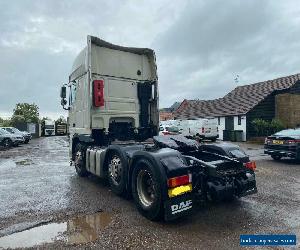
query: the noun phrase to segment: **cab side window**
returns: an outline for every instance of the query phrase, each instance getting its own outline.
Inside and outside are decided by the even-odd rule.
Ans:
[[[69,101],[70,105],[73,105],[76,99],[76,93],[77,87],[77,83],[75,82],[74,84],[73,82],[70,88],[70,90]]]

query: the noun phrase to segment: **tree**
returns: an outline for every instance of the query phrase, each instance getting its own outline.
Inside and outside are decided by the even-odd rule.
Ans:
[[[268,134],[273,134],[280,131],[284,129],[284,125],[283,124],[280,120],[276,119],[273,119],[270,123],[270,127],[269,129],[270,133]]]
[[[33,103],[34,104],[24,103],[17,103],[13,113],[12,120],[12,121],[17,122],[23,122],[38,123],[39,121],[39,109],[37,105]]]
[[[0,126],[7,127],[11,126],[11,120],[9,119],[4,119],[0,117]]]
[[[66,120],[64,116],[60,116],[56,121],[56,123],[61,124],[62,123],[66,123]]]
[[[17,125],[15,124],[22,123],[26,122],[25,117],[22,115],[13,115],[11,119],[11,123],[14,127],[15,126]]]
[[[256,135],[259,136],[267,136],[275,133],[283,129],[284,129],[284,125],[282,124],[280,120],[274,119],[272,121],[268,121],[261,119],[254,119],[252,122],[252,124],[256,132]]]
[[[252,124],[256,132],[257,136],[266,136],[268,133],[268,129],[269,125],[268,121],[262,120],[264,119],[257,118],[252,121]]]
[[[45,123],[45,120],[50,120],[50,118],[48,117],[42,117],[42,119],[40,119],[40,123]]]

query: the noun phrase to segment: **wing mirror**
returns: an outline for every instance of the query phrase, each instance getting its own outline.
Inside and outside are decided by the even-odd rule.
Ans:
[[[62,86],[61,89],[60,94],[61,100],[61,104],[64,110],[70,110],[70,107],[64,107],[67,105],[66,94],[66,90],[67,92],[66,87],[67,86]]]
[[[63,86],[61,87],[60,96],[63,100],[64,99],[66,98],[66,86]]]

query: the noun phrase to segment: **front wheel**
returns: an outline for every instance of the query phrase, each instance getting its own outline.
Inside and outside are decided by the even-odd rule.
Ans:
[[[74,163],[75,169],[77,173],[80,177],[84,177],[88,176],[88,173],[86,169],[86,163],[85,165],[86,155],[85,148],[82,144],[78,143],[75,148],[74,157]]]
[[[277,161],[281,159],[283,157],[279,155],[271,155],[272,158]]]
[[[11,147],[12,145],[12,141],[11,140],[7,138],[7,140],[6,138],[3,142],[4,149],[5,147],[6,149]]]
[[[163,212],[163,206],[161,189],[161,185],[159,179],[159,174],[158,172],[149,161],[143,159],[138,161],[133,170],[132,177],[132,195],[136,206],[140,213],[148,219],[153,220],[158,220],[162,218]]]
[[[120,195],[120,196],[125,194],[126,188],[126,181],[127,165],[126,160],[119,150],[114,150],[109,153],[109,154],[107,162],[108,166],[108,181],[110,185],[111,189],[115,194]]]

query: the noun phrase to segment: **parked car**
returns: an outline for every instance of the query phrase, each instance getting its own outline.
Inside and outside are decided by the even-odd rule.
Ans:
[[[279,160],[283,157],[289,157],[295,159],[300,160],[300,128],[296,128],[298,129],[291,129],[283,130],[272,135],[267,137],[265,140],[264,149],[265,154],[269,154],[274,160]]]
[[[244,164],[244,166],[248,168],[249,169],[255,170],[256,168],[256,164],[254,161],[250,161],[249,157],[244,151],[244,150],[237,145],[230,143],[220,142],[222,143],[204,143],[200,145],[200,149],[203,151],[214,153],[220,155],[229,157],[234,159]]]
[[[6,148],[8,148],[12,146],[17,146],[22,143],[24,143],[25,140],[23,136],[17,135],[12,134],[1,128],[0,129],[0,139],[1,145],[5,147]]]
[[[24,143],[27,143],[25,144],[30,143],[28,142],[32,139],[32,135],[28,132],[24,131],[21,131],[14,127],[1,127],[1,128],[6,130],[8,132],[16,135],[23,136],[25,140],[24,139]]]
[[[159,135],[176,135],[180,134],[180,131],[178,127],[176,126],[165,126],[161,125],[160,128]]]

